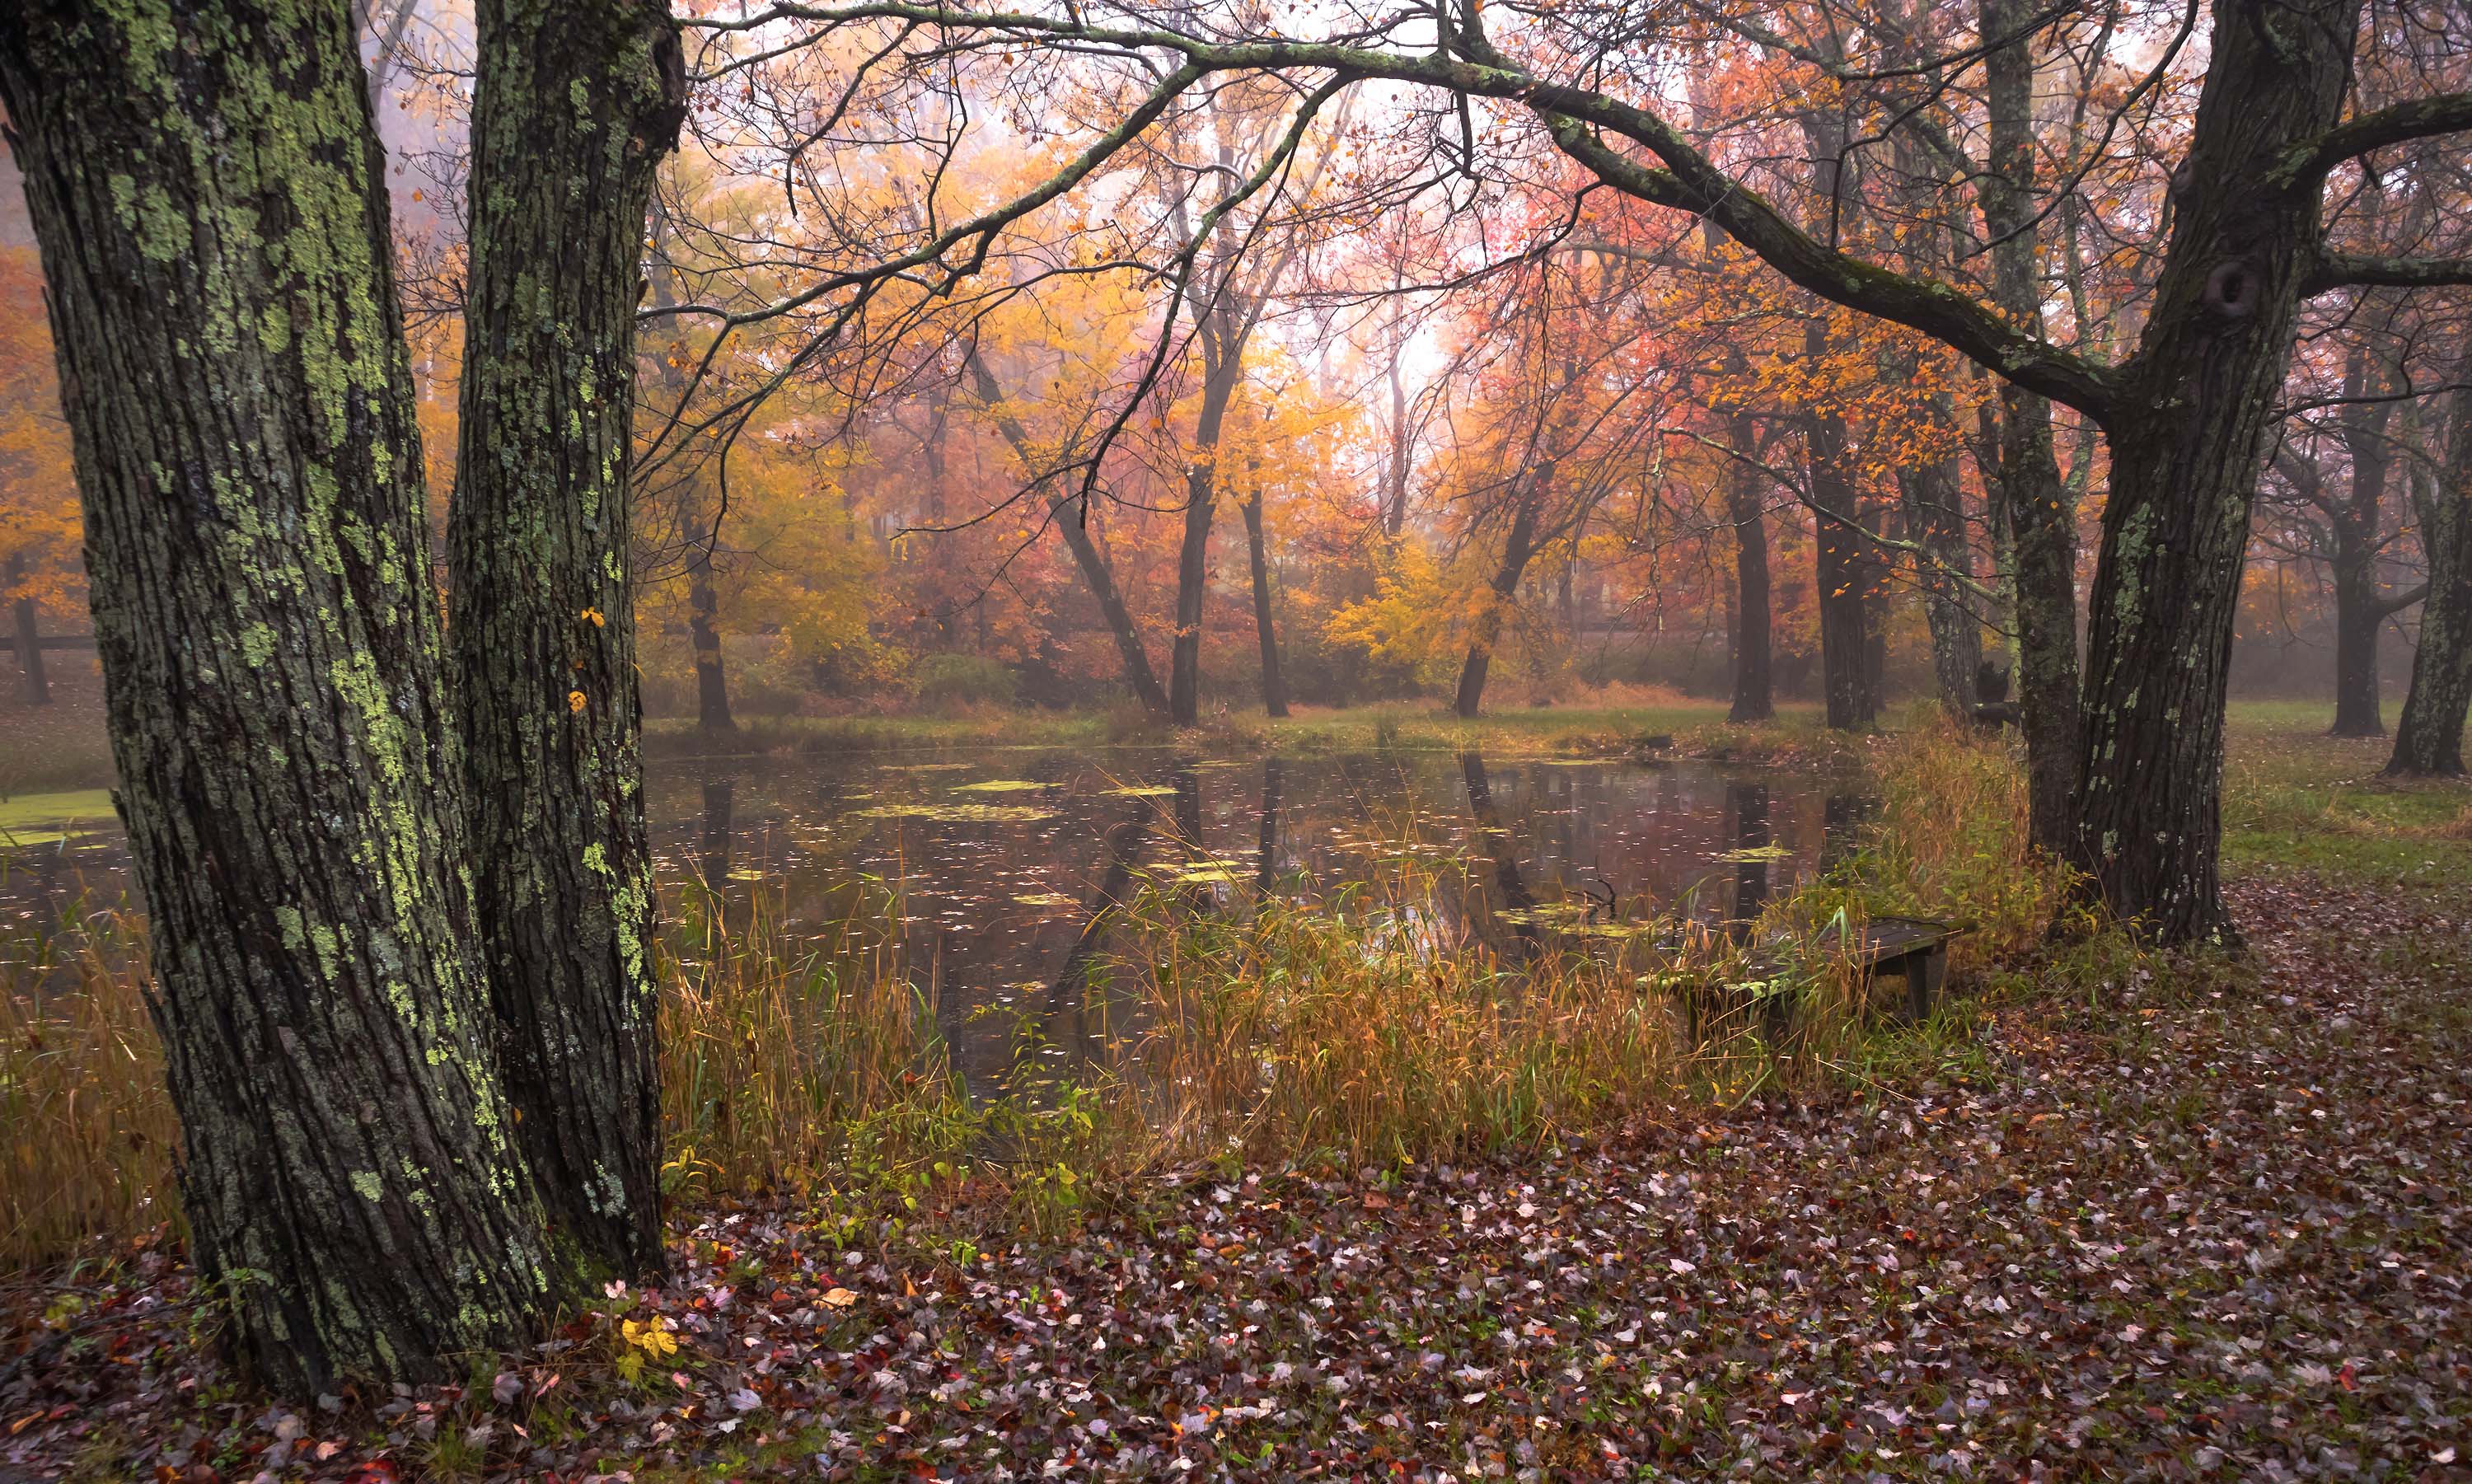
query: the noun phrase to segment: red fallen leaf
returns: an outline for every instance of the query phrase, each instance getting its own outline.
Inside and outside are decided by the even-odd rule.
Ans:
[[[2346,1392],[2358,1392],[2356,1367],[2347,1360],[2338,1373],[2337,1379]]]
[[[345,1479],[345,1484],[399,1484],[400,1476],[394,1465],[388,1459],[375,1459],[358,1466]]]
[[[1369,1209],[1390,1209],[1393,1203],[1387,1197],[1379,1192],[1367,1192],[1364,1199],[1364,1206]]]

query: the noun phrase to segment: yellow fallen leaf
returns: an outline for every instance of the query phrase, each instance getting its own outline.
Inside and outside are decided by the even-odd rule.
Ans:
[[[847,1308],[855,1304],[859,1296],[845,1287],[835,1286],[823,1295],[822,1301],[826,1305],[836,1308]]]

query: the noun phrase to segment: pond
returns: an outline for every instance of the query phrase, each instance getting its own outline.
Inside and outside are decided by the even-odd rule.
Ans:
[[[734,927],[759,915],[792,942],[839,937],[852,914],[890,901],[898,963],[930,994],[959,1069],[980,1086],[1017,1055],[1017,1023],[1003,1012],[1058,994],[1100,946],[1091,926],[1101,908],[1155,885],[1200,911],[1260,889],[1304,899],[1367,894],[1502,946],[1669,914],[1715,923],[1754,916],[1766,900],[1810,876],[1848,844],[1867,806],[1838,778],[1704,765],[1416,752],[1224,757],[1135,747],[1074,751],[984,748],[813,757],[656,761],[646,780],[657,870],[668,898],[705,886]],[[130,890],[122,844],[109,819],[62,831],[56,823],[0,859],[0,926],[37,928],[77,900],[115,903]],[[0,955],[24,953],[27,932],[0,932]],[[1420,899],[1397,902],[1404,882]]]

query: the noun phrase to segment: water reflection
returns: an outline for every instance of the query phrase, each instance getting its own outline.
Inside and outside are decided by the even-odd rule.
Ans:
[[[654,767],[646,783],[657,873],[666,891],[700,884],[735,929],[760,910],[794,945],[833,933],[864,900],[896,900],[893,955],[935,1002],[938,1019],[973,1087],[1004,1084],[1027,1040],[1048,1065],[1095,1055],[1128,1027],[1107,1006],[1105,969],[1124,905],[1147,890],[1203,911],[1239,910],[1254,891],[1387,899],[1402,920],[1435,924],[1443,943],[1466,933],[1515,955],[1566,931],[1612,930],[1663,916],[1688,916],[1717,930],[1747,920],[1848,846],[1869,810],[1820,777],[1670,765],[1415,753],[1224,759],[1136,748],[1085,753],[984,749]],[[50,922],[82,890],[107,903],[127,889],[119,837],[99,833],[25,853],[0,871],[0,922]],[[14,937],[0,936],[0,955],[21,952]]]

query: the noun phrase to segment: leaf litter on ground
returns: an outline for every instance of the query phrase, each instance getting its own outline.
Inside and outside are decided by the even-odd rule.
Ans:
[[[2015,998],[1983,1017],[1981,1061],[1853,1095],[1671,1109],[1554,1149],[1386,1170],[1194,1170],[1100,1206],[1054,1240],[972,1224],[970,1203],[872,1240],[807,1222],[794,1207],[698,1211],[676,1226],[667,1282],[627,1291],[489,1378],[273,1406],[241,1391],[202,1340],[185,1270],[161,1249],[9,1292],[0,1373],[0,1477],[209,1480],[544,1479],[1999,1478],[2460,1479],[2472,1447],[2472,1325],[2465,1199],[2472,1163],[2472,924],[2461,908],[2258,876],[2234,886],[2250,957],[2233,967],[2190,960],[2081,998]],[[646,1359],[640,1336],[674,1335],[675,1352]]]

